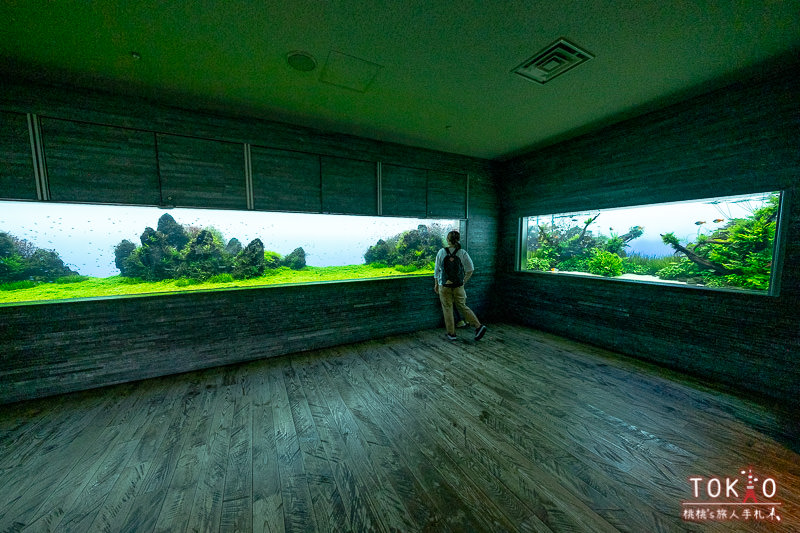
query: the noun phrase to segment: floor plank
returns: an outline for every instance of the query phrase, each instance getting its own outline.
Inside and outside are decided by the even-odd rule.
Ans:
[[[80,531],[259,532],[314,531],[800,531],[800,444],[792,427],[797,415],[720,392],[694,380],[596,348],[518,326],[498,324],[478,344],[465,336],[451,343],[435,330],[0,407],[0,532]],[[684,502],[692,501],[690,476],[729,477],[751,464],[760,476],[777,480],[780,522],[764,518],[684,520]]]
[[[235,387],[232,383],[233,368],[227,367],[218,371],[216,375],[204,372],[203,376],[212,376],[218,378],[215,382],[206,385],[206,393],[215,399],[215,408],[207,439],[199,453],[199,480],[185,530],[189,532],[210,532],[219,531],[222,512],[225,479],[227,470],[230,441],[230,422],[235,406]]]
[[[358,447],[354,445],[355,436],[347,408],[336,390],[327,379],[326,372],[315,358],[309,357],[298,361],[292,361],[292,365],[296,368],[308,398],[312,417],[320,435],[320,440],[331,467],[331,471],[346,511],[346,521],[341,526],[349,525],[352,531],[373,531],[381,529],[377,526],[378,509],[368,492],[368,483],[364,478],[366,471],[351,469],[349,465],[359,463],[365,460]]]
[[[269,369],[262,364],[250,371],[254,381],[253,392],[254,407],[253,416],[253,435],[252,458],[254,472],[252,493],[253,501],[253,532],[258,533],[281,533],[285,532],[280,477],[277,463],[278,459],[274,421],[273,406],[276,402],[276,388],[270,384],[268,373]]]

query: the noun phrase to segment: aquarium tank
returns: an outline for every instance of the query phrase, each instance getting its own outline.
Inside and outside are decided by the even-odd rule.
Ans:
[[[756,194],[610,209],[586,210],[524,217],[521,221],[520,256],[519,268],[524,271],[577,275],[767,293],[772,289],[781,198],[781,192],[765,192]]]
[[[166,210],[154,207],[72,204],[45,202],[0,202],[0,305],[69,299],[319,282],[415,275],[432,275],[435,256],[449,230],[463,230],[463,221],[378,217],[175,208]]]

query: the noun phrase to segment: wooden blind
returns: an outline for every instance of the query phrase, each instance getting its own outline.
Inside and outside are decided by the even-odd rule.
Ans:
[[[0,198],[9,199],[24,199],[29,200],[37,198],[31,146],[26,115],[18,113],[0,112]]]
[[[46,161],[51,200],[108,203],[159,205],[160,197],[154,134],[150,132],[75,122],[49,118],[40,118],[42,139]]]
[[[254,208],[258,210],[307,212],[318,213],[322,211],[321,190],[320,159],[319,155],[271,149],[253,146],[251,150]]]
[[[427,171],[423,169],[417,169],[392,165],[382,165],[381,180],[382,215],[390,216],[427,217]]]
[[[161,195],[163,204],[186,207],[201,207],[231,209],[247,209],[244,161],[244,148],[242,144],[161,134],[157,134],[158,159],[161,182]]]
[[[322,156],[321,161],[322,185],[322,204],[323,212],[329,213],[377,215],[377,188],[376,163],[341,158]]]
[[[427,216],[432,217],[455,218],[466,218],[466,175],[464,174],[436,171],[427,171]]]

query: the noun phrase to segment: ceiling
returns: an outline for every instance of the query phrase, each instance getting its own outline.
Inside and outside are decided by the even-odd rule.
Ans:
[[[778,58],[796,56],[800,50],[800,0],[515,1],[353,0],[221,0],[165,1],[4,0],[0,8],[0,67],[3,76],[102,89],[182,107],[251,116],[488,159],[503,159],[651,110],[717,86],[751,70],[754,75]],[[559,38],[566,38],[595,57],[541,86],[510,71]],[[308,73],[295,70],[287,64],[287,54],[300,49],[314,57],[318,66]],[[369,82],[365,90],[342,87],[352,82]]]

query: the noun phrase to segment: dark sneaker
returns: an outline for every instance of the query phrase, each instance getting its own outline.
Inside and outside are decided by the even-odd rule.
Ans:
[[[452,341],[457,340],[458,337],[456,335],[452,335],[448,333],[446,336],[448,340]]]
[[[487,329],[485,325],[481,325],[480,327],[475,330],[475,339],[476,341],[481,339],[484,335]]]

